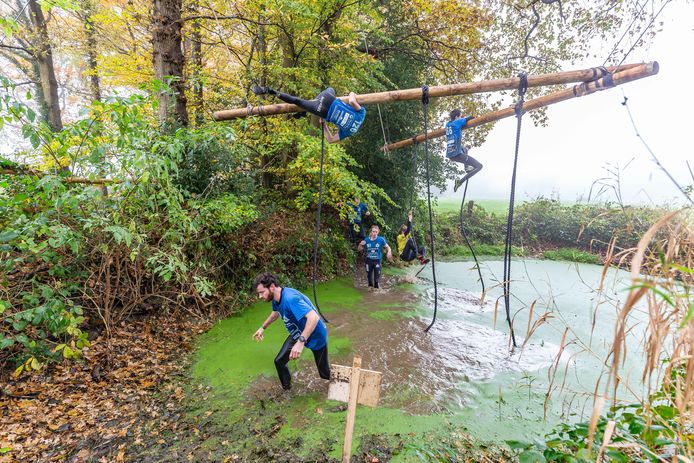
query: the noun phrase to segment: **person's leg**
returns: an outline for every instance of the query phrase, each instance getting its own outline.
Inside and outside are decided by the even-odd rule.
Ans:
[[[307,100],[300,98],[290,94],[279,92],[269,87],[265,87],[253,86],[252,91],[257,94],[269,94],[274,95],[281,99],[282,101],[299,106],[300,108],[326,120],[330,106],[335,99],[335,93],[332,88],[328,88],[317,95],[315,99]]]
[[[401,259],[407,262],[411,261],[416,257],[417,253],[416,247],[412,239],[410,237],[406,243],[405,247],[401,255]]]
[[[274,361],[283,390],[289,390],[291,387],[291,373],[287,366],[289,359],[290,352],[296,341],[289,335],[283,344]]]
[[[370,259],[366,259],[366,264],[367,280],[369,288],[374,286],[374,274],[375,268]]]
[[[376,261],[373,265],[374,269],[374,276],[373,278],[374,284],[373,286],[377,289],[381,287],[379,285],[381,273],[381,261]]]
[[[464,162],[466,166],[466,174],[463,178],[463,181],[468,180],[482,169],[483,165],[473,157],[468,155]]]
[[[321,349],[313,351],[314,358],[320,377],[329,381],[331,372],[330,369],[330,365],[328,359],[328,346],[326,342],[325,347]]]

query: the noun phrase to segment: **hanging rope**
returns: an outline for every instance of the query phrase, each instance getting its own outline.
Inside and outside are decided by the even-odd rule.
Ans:
[[[313,264],[313,290],[314,302],[317,310],[322,319],[327,323],[330,323],[320,310],[318,301],[316,288],[317,282],[317,265],[319,241],[319,234],[321,219],[322,198],[323,188],[323,170],[325,146],[325,121],[323,121],[321,125],[321,151],[319,177],[319,194],[317,207],[314,245]]]
[[[463,211],[469,180],[465,179],[465,186],[459,214],[460,227],[461,233],[466,243],[470,250],[475,261],[476,266],[480,280],[482,288],[482,296],[485,292],[485,286],[481,271],[480,265],[477,259],[476,255],[465,230],[463,220]]]
[[[503,278],[504,298],[506,316],[510,331],[513,347],[516,348],[517,346],[510,313],[510,291],[511,269],[512,233],[513,217],[517,168],[523,110],[524,98],[528,85],[527,78],[527,73],[523,72],[519,76],[520,78],[518,91],[519,95],[519,99],[514,108],[517,119],[517,126],[514,161],[511,186],[509,209],[507,223],[506,237],[504,257],[504,274]]]
[[[434,288],[434,311],[433,318],[430,324],[425,330],[427,333],[435,323],[437,314],[437,301],[438,297],[435,267],[435,242],[433,230],[433,216],[431,202],[431,196],[430,163],[428,145],[428,115],[429,89],[427,85],[423,85],[422,90],[423,122],[424,126],[425,142],[425,160],[427,183],[427,193],[429,220],[429,228],[431,240],[431,256],[432,272]]]

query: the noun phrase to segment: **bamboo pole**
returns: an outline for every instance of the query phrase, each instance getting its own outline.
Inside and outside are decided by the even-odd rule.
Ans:
[[[116,179],[98,178],[91,179],[84,177],[60,177],[59,175],[60,180],[66,183],[73,184],[87,184],[102,185],[118,183],[122,183],[124,181]],[[41,178],[50,174],[27,170],[20,171],[4,168],[0,168],[0,174],[11,175],[27,175]]]
[[[613,86],[604,77],[592,82],[586,82],[551,94],[526,101],[523,106],[523,111],[529,111],[548,106],[555,103],[582,96],[588,95],[597,91],[607,89],[612,87],[657,74],[659,70],[658,62],[650,62],[617,73],[612,76]],[[510,107],[501,110],[490,112],[470,120],[463,129],[467,129],[516,115],[515,114],[515,107]],[[389,151],[413,145],[425,141],[425,134],[420,134],[414,137],[383,146],[380,151]],[[438,138],[445,135],[445,128],[441,128],[428,132],[428,139]]]
[[[429,97],[440,97],[516,89],[519,84],[519,77],[490,80],[429,87]],[[601,77],[605,74],[601,67],[581,70],[568,71],[532,76],[528,76],[528,86],[532,87],[591,81]],[[278,104],[255,106],[226,110],[221,110],[213,113],[214,120],[221,121],[257,115],[265,116],[305,111],[294,104]],[[398,90],[357,95],[357,101],[363,105],[401,101],[417,100],[422,97],[422,88],[414,88],[412,89]],[[613,73],[639,66],[639,64],[628,64],[615,67],[607,67],[608,72]],[[348,96],[340,97],[343,102],[348,102]]]

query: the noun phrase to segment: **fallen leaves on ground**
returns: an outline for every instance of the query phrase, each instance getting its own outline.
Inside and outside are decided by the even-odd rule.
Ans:
[[[181,355],[191,348],[190,340],[197,334],[206,330],[209,326],[203,321],[175,321],[171,316],[127,323],[114,328],[110,340],[103,337],[95,339],[82,362],[66,362],[29,376],[14,378],[0,388],[0,450],[0,463],[29,462],[63,462],[80,463],[89,461],[118,462],[129,461],[127,442],[144,442],[151,438],[145,435],[147,421],[154,418],[169,422],[174,426],[184,393],[178,383],[170,380],[181,376],[184,366]]]

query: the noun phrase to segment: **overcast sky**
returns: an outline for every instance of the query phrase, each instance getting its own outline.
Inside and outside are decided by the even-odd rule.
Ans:
[[[694,75],[692,55],[694,46],[694,4],[673,3],[667,5],[659,18],[663,21],[663,30],[657,34],[648,48],[633,51],[625,62],[659,61],[659,74],[605,91],[555,104],[548,108],[549,124],[545,127],[535,127],[526,115],[523,120],[516,190],[516,201],[535,198],[539,195],[570,201],[587,198],[592,182],[607,175],[607,169],[619,168],[624,203],[661,203],[682,197],[676,188],[656,165],[636,134],[622,101],[625,96],[639,132],[663,165],[683,187],[694,183],[687,169],[686,160],[694,168],[694,89],[690,86]],[[516,118],[509,118],[498,122],[482,147],[472,149],[470,153],[485,166],[471,181],[467,195],[473,199],[508,198],[515,143]],[[609,42],[602,50],[596,50],[597,60],[575,69],[601,65],[614,44]],[[616,200],[613,194],[601,196],[603,200]],[[442,196],[455,196],[450,187]]]

